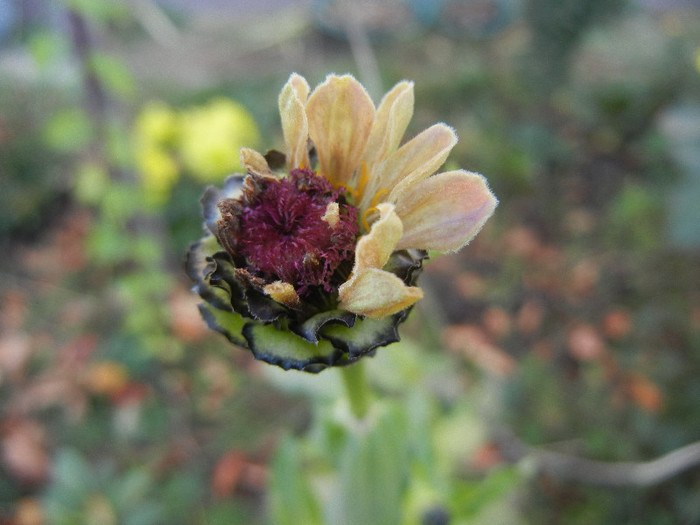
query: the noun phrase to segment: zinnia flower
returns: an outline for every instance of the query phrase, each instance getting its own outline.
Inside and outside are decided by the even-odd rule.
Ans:
[[[210,186],[201,200],[208,234],[188,251],[187,270],[204,302],[199,308],[210,327],[226,335],[230,341],[251,350],[256,358],[284,367],[316,372],[328,366],[345,365],[399,338],[398,327],[423,292],[415,285],[428,251],[452,252],[460,249],[472,239],[493,212],[497,202],[481,175],[460,170],[435,174],[458,140],[453,130],[445,124],[435,124],[401,146],[402,139],[413,112],[413,83],[405,81],[394,86],[376,108],[362,85],[350,75],[329,77],[312,92],[303,77],[293,73],[278,97],[286,152],[271,151],[264,155],[250,149],[241,149],[241,164],[247,173],[229,176],[222,191]]]

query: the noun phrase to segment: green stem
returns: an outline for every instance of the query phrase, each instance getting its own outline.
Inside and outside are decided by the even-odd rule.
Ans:
[[[370,403],[370,394],[369,385],[365,373],[364,362],[361,360],[351,365],[342,367],[341,371],[352,413],[358,419],[363,419],[366,415],[368,411]]]

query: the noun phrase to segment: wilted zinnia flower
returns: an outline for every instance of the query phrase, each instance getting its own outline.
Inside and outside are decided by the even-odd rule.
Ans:
[[[241,163],[247,173],[229,176],[222,190],[210,186],[201,201],[208,234],[189,249],[186,268],[204,302],[199,308],[210,327],[224,334],[231,342],[250,349],[256,358],[284,367],[316,372],[328,366],[348,364],[382,346],[398,340],[397,326],[405,319],[411,306],[423,295],[415,285],[428,250],[456,251],[469,242],[492,214],[497,202],[481,175],[460,170],[435,174],[457,141],[454,131],[444,124],[436,124],[401,146],[400,142],[413,113],[413,83],[402,81],[386,94],[377,109],[361,84],[351,76],[330,76],[311,93],[306,80],[294,73],[280,93],[279,105],[286,152],[269,151],[266,156],[249,149],[241,149]]]

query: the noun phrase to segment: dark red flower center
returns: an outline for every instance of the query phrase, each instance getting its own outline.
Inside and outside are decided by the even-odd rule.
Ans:
[[[236,252],[246,260],[248,270],[269,281],[280,280],[293,284],[300,296],[306,294],[310,287],[321,286],[328,292],[334,289],[332,278],[340,264],[353,259],[356,238],[359,232],[357,221],[358,208],[342,203],[341,195],[327,179],[309,170],[292,170],[287,178],[268,181],[253,195],[246,199],[238,217],[237,236],[235,240]],[[329,204],[332,210],[338,201],[337,214],[329,220]]]

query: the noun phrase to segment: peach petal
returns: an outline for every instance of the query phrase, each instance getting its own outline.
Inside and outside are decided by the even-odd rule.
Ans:
[[[355,262],[352,273],[356,273],[363,269],[374,267],[381,268],[385,265],[403,234],[403,227],[401,221],[394,210],[394,204],[384,203],[377,206],[380,216],[372,225],[369,233],[359,238],[355,252]]]
[[[361,154],[364,150],[374,120],[375,112],[374,104],[362,85],[353,77],[349,75],[339,76],[329,75],[324,83],[320,84],[312,93],[306,105],[310,137],[316,147],[318,153],[321,172],[335,184],[348,184],[361,159]]]
[[[370,268],[362,271],[349,281],[343,284],[339,290],[340,308],[361,315],[376,319],[382,318],[400,311],[410,306],[423,297],[422,289],[406,286],[402,280],[392,273],[376,268]]]
[[[457,142],[457,138],[454,130],[445,124],[438,123],[425,130],[404,145],[377,166],[370,180],[371,184],[365,192],[360,208],[364,209],[370,206],[377,191],[384,190],[388,192],[382,200],[397,202],[397,197],[407,186],[432,174],[442,165]]]
[[[444,252],[457,251],[469,242],[481,228],[494,211],[498,202],[487,186],[486,179],[481,175],[460,170],[456,171],[441,173],[415,183],[403,193],[396,207],[396,212],[403,222],[404,233],[396,249],[407,249],[411,248],[432,249]]]
[[[413,114],[414,100],[413,82],[403,81],[396,84],[383,98],[377,110],[374,123],[362,158],[370,168],[376,163],[383,160],[397,149]]]
[[[290,77],[280,93],[278,100],[285,146],[287,167],[289,170],[297,168],[308,168],[310,164],[308,154],[307,142],[308,138],[308,122],[305,110],[305,105],[309,91],[309,86],[304,78],[294,73]]]

